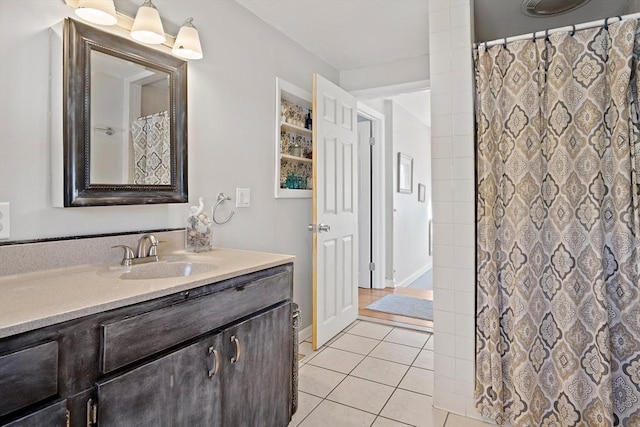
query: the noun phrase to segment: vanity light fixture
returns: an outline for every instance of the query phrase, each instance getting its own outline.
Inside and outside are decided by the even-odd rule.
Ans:
[[[115,25],[117,21],[115,6],[113,0],[79,0],[77,8],[75,11],[76,15],[89,22],[100,25]]]
[[[166,39],[159,12],[153,4],[151,0],[145,0],[138,10],[131,30],[131,37],[140,42],[150,44],[162,44]]]
[[[173,54],[184,59],[199,59],[203,58],[202,50],[198,32],[196,28],[193,24],[193,18],[188,18],[181,27],[175,41],[172,51]]]

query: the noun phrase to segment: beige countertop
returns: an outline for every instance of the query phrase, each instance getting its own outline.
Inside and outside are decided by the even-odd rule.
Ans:
[[[293,262],[295,256],[218,248],[214,248],[212,251],[200,254],[187,253],[183,251],[171,254],[166,258],[170,261],[186,261],[198,264],[207,264],[212,270],[185,276],[155,279],[123,280],[118,277],[127,271],[127,267],[108,265],[85,265],[18,275],[0,277],[0,338],[5,337],[108,310],[149,300],[264,269]],[[131,267],[131,271],[149,264]]]

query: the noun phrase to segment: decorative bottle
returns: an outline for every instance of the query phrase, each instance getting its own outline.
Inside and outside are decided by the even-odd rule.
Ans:
[[[312,125],[311,110],[309,110],[309,111],[306,118],[305,123],[305,128],[311,130],[312,130]]]

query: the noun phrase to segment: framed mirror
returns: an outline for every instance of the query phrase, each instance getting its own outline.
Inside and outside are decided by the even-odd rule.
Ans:
[[[166,53],[67,18],[64,23],[63,42],[63,156],[64,185],[64,207],[166,203],[183,203],[188,201],[187,170],[187,62]]]

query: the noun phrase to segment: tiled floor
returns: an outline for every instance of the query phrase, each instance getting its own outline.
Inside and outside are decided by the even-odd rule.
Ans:
[[[418,426],[423,427],[481,427],[489,425],[432,408],[433,382],[433,336],[428,333],[364,321],[356,321],[318,351],[313,352],[310,342],[306,341],[300,344],[300,353],[306,356],[300,361],[299,380],[299,406],[290,426],[310,427],[315,426],[341,427],[360,426],[387,427]]]

